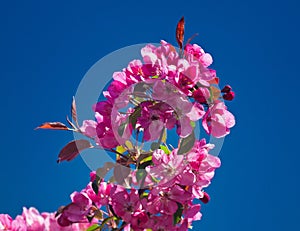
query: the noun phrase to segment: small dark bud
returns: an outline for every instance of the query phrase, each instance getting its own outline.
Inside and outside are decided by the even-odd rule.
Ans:
[[[207,203],[210,201],[210,197],[206,192],[202,192],[204,193],[204,196],[201,198],[200,199],[202,202],[206,204]]]
[[[227,85],[220,91],[223,93],[228,93],[232,90],[231,86]]]
[[[223,96],[223,99],[226,100],[230,101],[234,99],[235,95],[236,94],[232,91],[227,93],[226,92]]]

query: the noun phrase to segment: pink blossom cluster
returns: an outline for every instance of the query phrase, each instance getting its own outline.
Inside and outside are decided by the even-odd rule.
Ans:
[[[150,44],[141,49],[143,60],[134,60],[129,63],[128,67],[119,72],[114,73],[112,82],[104,93],[107,100],[99,102],[94,106],[95,116],[98,121],[85,120],[81,128],[81,132],[87,136],[95,138],[97,144],[104,148],[114,148],[125,143],[132,134],[134,130],[142,131],[144,136],[144,140],[154,140],[158,138],[163,128],[171,129],[176,126],[178,135],[183,138],[188,136],[192,130],[191,121],[197,121],[203,118],[203,126],[206,132],[218,138],[223,137],[228,134],[235,123],[234,117],[227,109],[222,99],[232,100],[234,96],[230,86],[225,86],[221,91],[215,86],[219,80],[216,76],[216,71],[209,68],[212,62],[212,57],[196,44],[187,44],[184,49],[184,55],[181,57],[174,47],[165,41],[161,41],[161,46],[157,47]],[[114,112],[117,110],[125,107],[137,97],[145,99],[127,110],[125,114]],[[146,94],[147,89],[137,90],[143,84],[149,85],[151,89],[151,96]],[[121,138],[115,130],[119,130],[120,126],[125,127]],[[132,123],[131,119],[133,114],[138,115],[138,120]]]
[[[209,150],[213,148],[213,144],[206,144],[205,139],[197,140],[194,133],[195,123],[202,120],[202,125],[207,134],[219,138],[228,135],[235,122],[234,116],[228,111],[223,100],[233,100],[234,93],[228,84],[221,91],[217,86],[219,80],[216,76],[216,71],[209,68],[212,62],[212,57],[196,44],[187,44],[181,56],[170,43],[162,41],[161,46],[157,47],[150,44],[142,48],[141,52],[143,60],[134,60],[130,62],[127,68],[113,74],[113,80],[104,93],[107,100],[99,102],[93,106],[96,121],[90,120],[83,121],[83,125],[78,129],[81,133],[93,139],[97,145],[105,149],[116,153],[116,164],[110,168],[114,168],[114,182],[104,182],[104,175],[93,175],[90,183],[80,192],[73,193],[71,197],[72,203],[66,206],[59,214],[58,223],[63,226],[71,225],[75,222],[86,222],[90,219],[97,217],[100,225],[121,230],[186,230],[191,226],[193,221],[201,220],[200,205],[195,199],[206,203],[210,200],[208,194],[204,190],[210,183],[214,175],[214,170],[220,166],[219,158],[208,154]],[[175,128],[180,141],[177,148],[168,149],[166,132]],[[150,149],[144,148],[144,142],[153,142]],[[133,136],[134,140],[130,142]]]
[[[87,229],[91,225],[89,222],[83,223],[76,223],[71,225],[67,227],[63,227],[59,225],[55,217],[55,213],[40,213],[37,209],[32,207],[28,209],[24,207],[22,215],[18,215],[14,220],[9,215],[5,214],[0,214],[0,230],[3,231],[7,230],[8,231],[83,231]]]
[[[72,103],[72,123],[69,119],[70,128],[60,122],[43,124],[40,128],[70,130],[81,133],[90,139],[95,145],[85,140],[72,141],[59,153],[59,161],[69,161],[76,157],[82,150],[94,147],[101,148],[115,154],[115,163],[107,162],[95,172],[91,172],[90,183],[83,190],[71,194],[71,203],[60,208],[55,215],[47,213],[40,214],[35,208],[24,209],[23,214],[14,220],[7,215],[0,215],[0,229],[7,230],[45,230],[83,230],[90,224],[89,230],[106,230],[145,231],[152,230],[185,231],[192,227],[193,222],[201,219],[200,202],[206,203],[211,199],[204,189],[210,185],[216,168],[220,167],[220,159],[208,153],[215,146],[197,137],[195,133],[196,124],[200,124],[208,135],[220,138],[228,135],[235,122],[233,114],[227,110],[224,100],[231,100],[236,96],[228,84],[221,91],[218,87],[219,79],[216,75],[216,71],[210,68],[212,57],[196,44],[188,44],[179,52],[169,43],[162,41],[159,47],[150,44],[141,49],[142,60],[133,60],[122,71],[113,73],[113,80],[103,94],[107,100],[98,102],[93,107],[96,120],[85,120],[79,127],[75,107]],[[170,131],[174,131],[179,144],[174,147],[167,138]],[[109,171],[113,171],[113,176],[106,180]]]
[[[163,150],[159,149],[153,152],[153,165],[146,167],[146,171],[149,173],[148,179],[145,180],[148,187],[141,189],[132,188],[128,189],[120,185],[110,183],[100,180],[96,189],[93,185],[97,179],[96,171],[91,173],[91,182],[80,192],[74,192],[71,196],[72,202],[63,208],[58,218],[58,223],[62,226],[67,226],[77,222],[87,222],[87,217],[97,217],[102,222],[113,216],[115,220],[107,221],[107,226],[116,228],[121,226],[125,230],[134,230],[141,231],[149,229],[154,230],[186,230],[191,226],[192,222],[201,219],[200,204],[195,204],[193,199],[199,199],[206,203],[209,199],[209,195],[202,190],[209,185],[214,174],[214,170],[220,166],[220,161],[218,157],[212,156],[208,152],[214,145],[206,144],[204,138],[196,143],[190,152],[186,155],[177,155],[177,148],[167,154]],[[154,181],[150,178],[160,179],[158,185],[152,186]],[[121,225],[116,222],[117,219],[123,221]],[[137,174],[133,174],[133,178],[137,178]],[[138,182],[138,179],[133,179],[134,182]]]

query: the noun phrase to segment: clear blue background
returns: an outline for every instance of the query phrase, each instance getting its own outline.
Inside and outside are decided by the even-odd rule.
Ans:
[[[34,131],[35,127],[45,121],[63,121],[68,113],[71,100],[82,77],[95,62],[110,52],[128,45],[146,42],[159,42],[161,38],[175,44],[174,32],[177,21],[183,14],[186,19],[186,38],[197,32],[201,34],[193,41],[200,44],[214,56],[214,66],[222,80],[221,84],[230,83],[236,92],[236,100],[228,105],[237,118],[237,125],[226,140],[221,153],[222,165],[208,191],[212,197],[211,202],[202,208],[203,219],[195,225],[194,230],[214,231],[225,230],[233,231],[272,230],[299,230],[300,206],[299,200],[300,190],[298,177],[300,154],[298,146],[299,116],[299,45],[299,4],[297,0],[275,1],[260,0],[244,1],[239,0],[217,1],[146,1],[84,1],[12,1],[0,2],[0,45],[1,89],[0,93],[1,111],[0,115],[1,129],[0,174],[1,178],[0,203],[0,213],[8,213],[14,216],[22,212],[22,206],[35,206],[41,211],[54,211],[61,205],[69,203],[69,194],[85,186],[89,178],[89,170],[80,157],[70,163],[56,164],[57,152],[72,138],[72,134],[66,132]]]

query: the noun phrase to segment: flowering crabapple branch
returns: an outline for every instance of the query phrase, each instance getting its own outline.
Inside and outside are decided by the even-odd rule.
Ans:
[[[84,120],[80,126],[78,121],[75,98],[73,98],[71,109],[71,120],[67,117],[68,126],[60,122],[48,122],[41,125],[37,129],[66,130],[82,134],[88,138],[74,140],[68,143],[59,153],[57,162],[70,161],[77,157],[82,151],[93,148],[101,149],[114,154],[113,161],[105,163],[90,174],[90,181],[84,189],[71,193],[71,203],[58,209],[56,214],[41,214],[33,208],[24,209],[23,215],[13,220],[7,215],[0,215],[0,225],[9,230],[20,224],[31,227],[27,220],[31,218],[35,227],[31,230],[43,230],[36,227],[42,227],[46,230],[83,230],[94,231],[98,230],[153,231],[159,230],[184,231],[192,227],[193,222],[201,219],[202,215],[200,211],[202,204],[209,203],[210,197],[205,190],[210,184],[216,170],[221,164],[219,157],[209,154],[215,145],[207,142],[205,138],[198,138],[197,129],[200,124],[207,134],[216,138],[222,138],[229,134],[231,129],[235,124],[235,119],[232,113],[227,110],[224,100],[231,101],[236,96],[229,85],[219,89],[219,80],[214,69],[209,68],[213,61],[212,56],[204,51],[198,44],[190,44],[196,33],[184,44],[184,18],[182,17],[176,26],[176,38],[180,51],[167,42],[162,40],[159,46],[148,44],[140,50],[142,59],[133,59],[126,68],[113,73],[112,80],[103,94],[105,100],[93,104],[94,120]]]

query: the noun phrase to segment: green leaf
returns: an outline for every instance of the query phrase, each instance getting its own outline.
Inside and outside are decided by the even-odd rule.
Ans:
[[[168,149],[168,147],[164,145],[160,145],[160,149],[164,151],[166,154],[170,154],[171,151]]]
[[[188,153],[193,147],[196,139],[195,138],[194,130],[188,137],[180,139],[179,144],[179,148],[177,154],[180,155]]]
[[[181,204],[177,202],[178,208],[176,212],[174,213],[173,218],[174,225],[175,225],[181,221],[182,211],[183,213],[183,208],[182,204]]]
[[[99,210],[94,211],[94,216],[93,217],[99,220],[103,220],[103,211],[102,211],[98,209]]]
[[[117,152],[122,154],[127,151],[122,145],[120,145],[116,147],[116,150]]]
[[[99,179],[97,176],[98,179],[96,179],[92,182],[92,186],[93,190],[97,196],[99,188],[99,187],[98,183]]]
[[[136,177],[138,182],[141,182],[141,184],[144,184],[145,179],[147,175],[147,172],[145,170],[146,167],[151,165],[153,163],[152,160],[152,156],[148,156],[150,157],[146,157],[145,159],[151,159],[149,160],[144,162],[138,166],[138,170],[136,172]]]
[[[93,231],[100,230],[100,228],[101,228],[99,224],[95,224],[91,226],[85,231]]]
[[[196,125],[195,121],[190,121],[190,125],[194,128],[196,127]]]
[[[121,124],[118,128],[118,134],[121,138],[122,137],[124,132],[127,125],[127,122],[125,122]]]
[[[141,196],[145,198],[148,198],[149,193],[147,192],[143,192]]]
[[[153,151],[159,148],[160,146],[161,145],[157,142],[153,142],[151,145],[151,150]]]
[[[134,112],[129,116],[129,121],[131,124],[133,129],[135,129],[135,128],[137,121],[138,117],[142,116],[141,115],[141,109],[138,105],[138,107],[136,107]]]
[[[144,169],[148,166],[152,164],[152,157],[151,155],[151,160],[143,162],[143,163],[139,165],[138,169]]]
[[[87,216],[88,221],[91,223],[92,219],[93,221],[94,216]]]
[[[146,157],[140,161],[140,164],[150,161],[152,161],[152,155]]]
[[[101,230],[104,228],[105,224],[109,222],[109,221],[114,219],[116,217],[107,217],[107,218],[103,220],[102,224],[98,227],[100,227],[100,231]]]
[[[137,170],[136,173],[136,177],[138,182],[143,179],[146,175],[146,174],[145,170]]]

